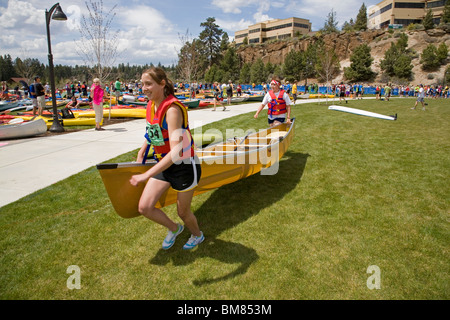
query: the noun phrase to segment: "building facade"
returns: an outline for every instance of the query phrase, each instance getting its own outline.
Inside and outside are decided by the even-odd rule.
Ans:
[[[254,43],[263,43],[267,41],[287,38],[296,36],[298,34],[308,34],[311,30],[311,24],[309,20],[294,17],[286,19],[276,19],[258,23],[250,26],[246,29],[235,32],[235,42],[237,46],[241,45],[244,41],[246,37],[249,44]]]
[[[431,9],[433,13],[433,19],[435,24],[439,24],[442,16],[444,7],[447,0],[434,0],[430,1],[420,0],[385,0],[369,8],[368,13],[368,29],[378,29],[387,28],[390,26],[401,26],[405,27],[411,24],[417,24],[421,23],[428,10]]]

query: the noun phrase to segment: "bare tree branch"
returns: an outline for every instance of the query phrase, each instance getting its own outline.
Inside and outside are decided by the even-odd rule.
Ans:
[[[200,60],[200,45],[199,41],[195,39],[191,40],[192,36],[189,32],[189,30],[187,30],[184,36],[179,34],[179,38],[182,46],[180,50],[178,55],[179,59],[178,64],[178,72],[181,78],[189,83],[196,79],[200,70],[201,66],[199,62]]]
[[[119,54],[117,43],[119,30],[111,33],[111,28],[112,22],[116,14],[113,12],[118,5],[115,5],[105,14],[103,10],[103,1],[96,2],[92,0],[89,0],[89,4],[86,0],[85,4],[88,10],[88,16],[83,15],[81,21],[79,29],[81,37],[81,43],[77,49],[78,55],[82,58],[86,65],[93,66],[97,77],[104,81],[109,76]]]

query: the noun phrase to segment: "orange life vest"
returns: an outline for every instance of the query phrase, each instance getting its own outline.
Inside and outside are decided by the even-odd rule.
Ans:
[[[286,101],[283,98],[284,92],[286,91],[282,90],[281,89],[277,98],[274,93],[271,89],[269,93],[271,97],[271,100],[268,105],[268,114],[271,115],[277,115],[287,113],[286,105]]]
[[[179,106],[183,114],[183,122],[182,126],[183,132],[183,144],[181,160],[191,157],[195,155],[193,139],[189,129],[188,122],[187,107],[183,104],[175,97],[173,95],[169,95],[160,105],[156,111],[154,104],[151,100],[148,102],[146,110],[147,131],[145,136],[149,144],[153,144],[154,153],[153,157],[158,161],[170,152],[169,132],[165,121],[167,109],[173,104]],[[152,137],[149,136],[148,131],[149,126],[157,124],[162,134],[163,144],[161,145],[156,145],[151,141]]]

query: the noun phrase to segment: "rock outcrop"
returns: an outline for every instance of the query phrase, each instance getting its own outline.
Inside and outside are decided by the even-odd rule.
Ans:
[[[341,61],[341,69],[350,65],[350,57],[354,49],[358,46],[364,43],[368,44],[371,49],[371,54],[374,59],[372,66],[372,70],[378,74],[374,82],[384,82],[380,68],[380,62],[384,57],[385,51],[389,49],[392,43],[396,43],[400,32],[405,32],[408,37],[408,48],[412,49],[414,57],[412,62],[414,66],[413,70],[414,76],[413,83],[434,84],[438,79],[443,77],[444,71],[446,66],[441,67],[438,71],[431,73],[422,71],[420,65],[420,55],[425,48],[431,43],[437,46],[444,41],[450,50],[450,26],[446,26],[429,30],[420,30],[408,31],[406,30],[390,32],[387,30],[370,30],[362,32],[343,32],[336,34],[329,34],[321,36],[327,48],[333,48]],[[298,38],[256,45],[242,46],[238,48],[237,52],[241,59],[245,63],[252,63],[261,58],[264,63],[270,62],[273,64],[282,64],[286,56],[291,50],[304,51],[313,43],[319,39],[315,34],[298,40]],[[344,81],[342,72],[333,82]]]

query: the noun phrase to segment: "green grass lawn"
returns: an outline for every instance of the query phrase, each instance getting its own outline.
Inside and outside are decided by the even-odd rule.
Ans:
[[[160,249],[167,230],[143,218],[122,219],[113,210],[97,170],[93,167],[0,209],[0,299],[352,299],[449,299],[449,244],[450,100],[428,100],[427,111],[410,110],[416,100],[396,98],[388,102],[371,100],[350,102],[346,105],[388,115],[398,113],[398,121],[388,121],[328,110],[325,103],[293,106],[293,116],[297,118],[295,139],[280,163],[278,174],[271,176],[256,175],[194,198],[192,206],[207,240],[192,252],[183,251],[182,246],[189,236],[187,230],[180,235],[174,247],[167,251]],[[253,120],[253,113],[244,115],[205,126],[203,130],[215,128],[224,132],[229,128],[257,129],[266,127],[266,117]],[[67,267],[77,264],[81,271],[81,289],[67,289]],[[374,264],[380,268],[381,288],[370,290],[366,282],[371,275],[366,269]],[[136,151],[109,161],[120,162],[134,159]],[[172,205],[164,209],[177,222],[176,207]]]

